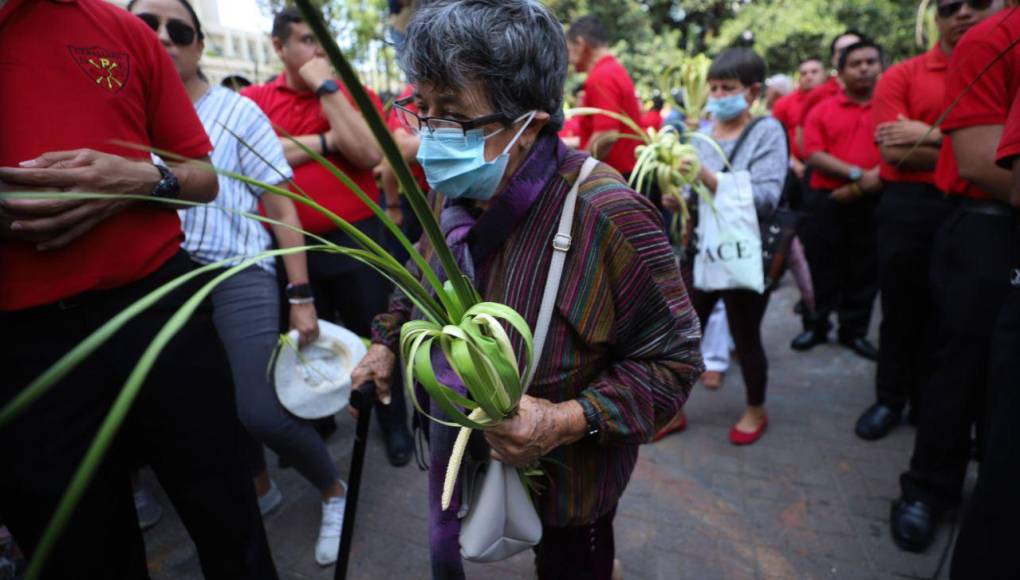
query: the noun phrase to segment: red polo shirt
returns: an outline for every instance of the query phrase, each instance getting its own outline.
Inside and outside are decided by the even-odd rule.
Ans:
[[[801,119],[804,104],[811,91],[797,90],[779,99],[773,106],[772,116],[781,122],[787,133],[787,137],[791,152],[797,159],[804,160],[802,149],[797,146],[796,131]]]
[[[802,128],[806,123],[808,114],[818,105],[832,97],[842,94],[842,87],[838,81],[837,77],[830,77],[827,81],[811,90],[805,98],[801,110],[801,114],[798,123]]]
[[[874,142],[874,127],[871,116],[872,103],[860,104],[848,99],[845,94],[840,94],[824,101],[814,107],[807,117],[803,132],[804,152],[806,158],[817,152],[825,152],[840,160],[867,170],[880,164],[881,158],[877,147]],[[833,190],[846,184],[847,180],[814,170],[811,175],[810,186],[818,190]]]
[[[1004,168],[1011,170],[1015,158],[1020,155],[1020,94],[1018,94],[1013,103],[1010,109],[1008,118],[999,145],[997,152],[997,163]]]
[[[606,55],[593,65],[584,84],[585,95],[583,106],[599,108],[620,113],[627,116],[640,126],[641,111],[632,80],[627,72],[617,59],[611,55]],[[622,174],[627,175],[632,171],[636,163],[635,151],[640,142],[634,139],[622,138],[617,140],[603,160]],[[603,115],[581,117],[580,148],[586,148],[593,134],[607,131],[632,134],[636,134],[623,123]]]
[[[948,58],[939,44],[926,53],[899,63],[885,71],[877,85],[873,101],[873,122],[876,127],[880,124],[897,120],[899,115],[934,126],[944,110],[945,82]],[[880,174],[884,181],[934,183],[934,171],[921,171],[899,170],[882,160]]]
[[[262,85],[253,85],[242,90],[243,95],[253,100],[266,114],[280,135],[289,134],[294,136],[325,133],[331,129],[318,98],[313,92],[299,92],[286,85],[285,75],[281,73],[274,80]],[[353,223],[373,216],[372,212],[350,189],[345,186],[324,167],[313,160],[299,166],[293,167],[295,184],[316,201],[348,222]],[[349,177],[368,195],[378,201],[379,191],[374,179],[372,169],[357,168],[337,152],[326,157]],[[303,228],[312,233],[321,234],[335,230],[336,226],[323,214],[301,203],[295,203]],[[382,103],[373,91],[366,89],[380,113],[382,109]],[[354,105],[353,101],[343,84],[338,82],[345,97]]]
[[[997,61],[978,79],[979,74],[1002,53],[1020,34],[1020,10],[1015,8],[1004,10],[980,23],[967,32],[954,50],[948,69],[944,107],[948,109],[956,98],[960,99],[944,120],[941,129],[945,135],[936,171],[936,185],[950,195],[958,195],[979,199],[991,199],[990,195],[960,177],[950,137],[954,130],[983,125],[1005,125],[1010,107],[1020,88],[1020,48],[1015,47]],[[969,85],[969,91],[963,92]]]
[[[168,54],[142,20],[103,0],[54,1],[50,0],[9,0],[0,13],[0,72],[4,89],[0,91],[0,166],[16,166],[45,152],[88,148],[132,158],[149,158],[145,152],[112,144],[113,140],[165,149],[190,158],[205,157],[212,148]],[[153,205],[137,205],[108,219],[63,249],[38,252],[33,244],[0,240],[0,310],[18,310],[51,303],[91,290],[115,288],[149,275],[179,251],[183,237],[176,212]]]

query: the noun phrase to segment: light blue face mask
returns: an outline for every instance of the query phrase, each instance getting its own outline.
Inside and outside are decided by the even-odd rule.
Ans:
[[[485,159],[485,140],[501,133],[503,128],[486,136],[481,128],[465,133],[459,129],[440,129],[433,132],[424,129],[420,135],[421,141],[416,158],[424,170],[429,186],[451,199],[466,198],[484,201],[492,198],[506,170],[510,150],[530,124],[537,112],[533,111],[515,119],[515,124],[526,119],[524,124],[500,154],[490,162]]]
[[[729,121],[741,115],[749,106],[749,105],[743,93],[740,93],[720,98],[716,98],[710,97],[707,103],[707,111],[712,114],[714,118],[720,121]]]

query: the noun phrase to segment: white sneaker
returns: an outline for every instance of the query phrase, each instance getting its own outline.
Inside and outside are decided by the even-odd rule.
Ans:
[[[270,479],[270,489],[263,495],[258,497],[258,502],[261,515],[264,517],[281,505],[283,500],[282,492],[274,480]]]
[[[328,566],[334,564],[337,560],[346,503],[347,484],[341,480],[340,483],[344,490],[344,497],[332,498],[322,504],[322,517],[319,535],[315,550],[315,560],[321,566]]]

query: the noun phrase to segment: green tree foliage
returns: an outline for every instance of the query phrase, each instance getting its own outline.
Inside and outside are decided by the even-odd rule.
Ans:
[[[828,61],[828,44],[836,34],[848,28],[858,29],[874,38],[885,47],[889,63],[917,54],[921,50],[915,43],[915,22],[917,2],[913,0],[547,0],[565,24],[584,14],[595,14],[602,19],[612,39],[614,51],[633,74],[640,93],[646,95],[660,84],[657,78],[667,68],[680,60],[685,52],[706,52],[711,56],[730,46],[749,43],[764,56],[773,72],[792,72],[803,59],[818,56]]]
[[[757,0],[744,6],[721,26],[719,33],[709,44],[710,51],[717,52],[740,41],[743,34],[749,30],[753,35],[755,47],[766,59],[773,72],[789,72],[795,70],[799,62],[814,55],[828,60],[828,44],[836,34],[848,28],[857,29],[877,40],[886,50],[890,63],[916,54],[921,50],[915,44],[915,31],[916,3],[904,0]]]

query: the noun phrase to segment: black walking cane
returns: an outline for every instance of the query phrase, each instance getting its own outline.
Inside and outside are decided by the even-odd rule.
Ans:
[[[348,476],[348,485],[341,537],[334,577],[335,580],[344,580],[346,575],[356,515],[360,485],[372,408],[377,398],[376,388],[375,384],[370,382],[361,385],[352,391],[350,398],[350,404],[358,413],[355,438],[350,469]]]

